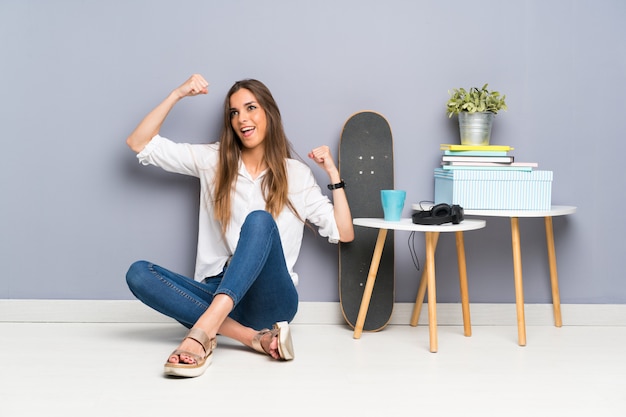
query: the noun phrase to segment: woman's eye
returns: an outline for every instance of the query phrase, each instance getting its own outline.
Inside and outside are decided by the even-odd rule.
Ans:
[[[251,111],[256,109],[256,106],[255,105],[251,105],[249,106],[248,107],[248,111]]]
[[[230,118],[231,118],[235,117],[238,113],[237,111],[231,111],[230,114]]]

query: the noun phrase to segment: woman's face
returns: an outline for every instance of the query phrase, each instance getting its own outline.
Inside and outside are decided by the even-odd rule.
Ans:
[[[262,145],[265,138],[267,126],[267,119],[265,111],[260,105],[252,92],[242,87],[230,97],[230,118],[232,127],[246,149],[253,149]]]

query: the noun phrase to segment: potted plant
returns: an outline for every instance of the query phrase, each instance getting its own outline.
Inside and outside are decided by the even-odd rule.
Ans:
[[[468,90],[462,88],[449,91],[450,96],[447,102],[447,112],[450,119],[454,114],[458,115],[461,141],[461,144],[468,145],[489,145],[492,125],[494,116],[501,110],[508,110],[505,101],[506,96],[502,95],[497,91],[489,91],[487,83],[480,89],[473,87]]]

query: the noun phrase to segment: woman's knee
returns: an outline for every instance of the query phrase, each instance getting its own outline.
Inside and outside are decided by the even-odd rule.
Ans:
[[[126,274],[126,280],[127,284],[131,290],[136,287],[140,285],[140,283],[144,281],[145,274],[150,268],[150,263],[146,261],[141,260],[133,263],[129,268]]]
[[[269,212],[262,210],[257,210],[249,213],[246,218],[243,227],[250,228],[254,230],[270,229],[277,226],[273,218]]]

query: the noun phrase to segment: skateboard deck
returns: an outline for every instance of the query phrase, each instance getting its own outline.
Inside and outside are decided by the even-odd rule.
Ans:
[[[371,217],[382,218],[383,212],[381,202],[380,189],[394,189],[393,144],[391,130],[388,122],[381,114],[371,111],[362,111],[354,114],[347,119],[342,130],[339,153],[339,172],[346,185],[345,190],[353,218]],[[355,238],[352,242],[339,244],[339,294],[342,313],[347,323],[354,329],[362,299],[378,234],[378,229],[355,226]],[[394,288],[395,275],[394,264],[394,231],[389,229],[386,239],[363,330],[368,331],[380,331],[387,325],[391,316],[395,299]]]

